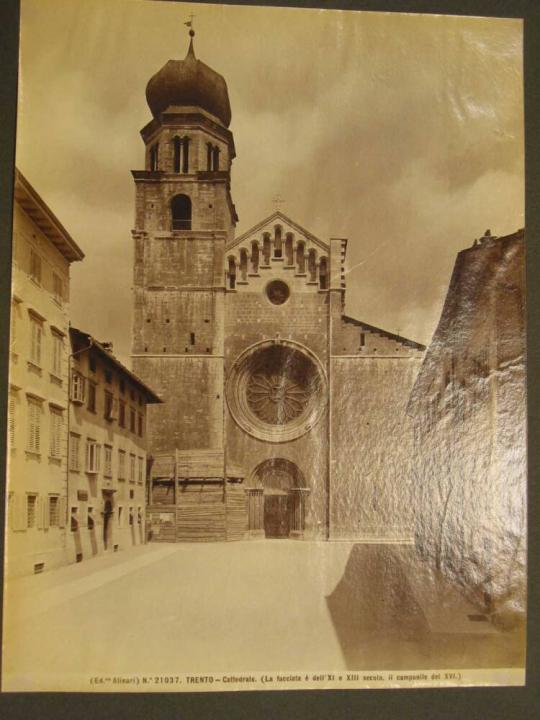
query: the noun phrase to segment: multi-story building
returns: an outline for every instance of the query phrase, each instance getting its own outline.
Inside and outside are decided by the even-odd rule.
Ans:
[[[417,545],[422,555],[437,569],[462,586],[470,597],[501,622],[512,622],[524,613],[526,580],[526,371],[525,322],[525,233],[521,230],[513,234],[497,238],[488,233],[458,254],[440,320],[412,393],[409,410],[414,421],[416,450],[413,484]]]
[[[146,404],[161,402],[160,398],[113,355],[111,343],[101,343],[88,334],[70,327],[71,354],[69,360],[70,384],[70,410],[68,418],[69,449],[67,562],[79,561],[110,550],[116,550],[145,542],[145,511],[147,456],[146,449]]]
[[[14,190],[13,257],[8,414],[8,465],[6,551],[6,574],[10,576],[28,574],[61,565],[65,560],[67,476],[67,451],[68,371],[69,340],[68,335],[69,278],[70,264],[83,259],[84,254],[67,231],[21,173],[17,171]]]

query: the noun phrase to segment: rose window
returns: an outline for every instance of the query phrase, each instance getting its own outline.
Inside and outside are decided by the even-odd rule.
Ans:
[[[251,434],[263,439],[279,442],[297,437],[308,431],[319,418],[323,408],[326,389],[324,373],[317,359],[307,350],[289,342],[266,342],[247,350],[233,367],[227,386],[227,398],[232,415],[240,426]]]

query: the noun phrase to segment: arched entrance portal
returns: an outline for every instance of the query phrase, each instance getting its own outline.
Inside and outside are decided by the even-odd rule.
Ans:
[[[249,526],[251,534],[271,538],[303,537],[305,526],[305,500],[310,491],[305,486],[305,481],[300,469],[293,463],[283,458],[272,458],[261,463],[255,470],[252,477],[252,487],[248,489],[249,507]]]

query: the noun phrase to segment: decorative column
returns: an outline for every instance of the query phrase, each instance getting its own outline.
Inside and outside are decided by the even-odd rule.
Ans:
[[[291,488],[289,491],[290,533],[290,537],[293,538],[302,539],[304,534],[305,524],[305,506],[307,497],[310,492],[310,488]]]
[[[249,536],[253,538],[261,537],[265,537],[264,526],[264,492],[263,488],[245,488],[248,505],[248,526]]]

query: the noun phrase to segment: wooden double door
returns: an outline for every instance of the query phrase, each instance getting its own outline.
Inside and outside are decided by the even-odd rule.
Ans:
[[[289,537],[290,531],[290,496],[286,493],[278,494],[264,494],[264,530],[266,538],[285,538]]]

